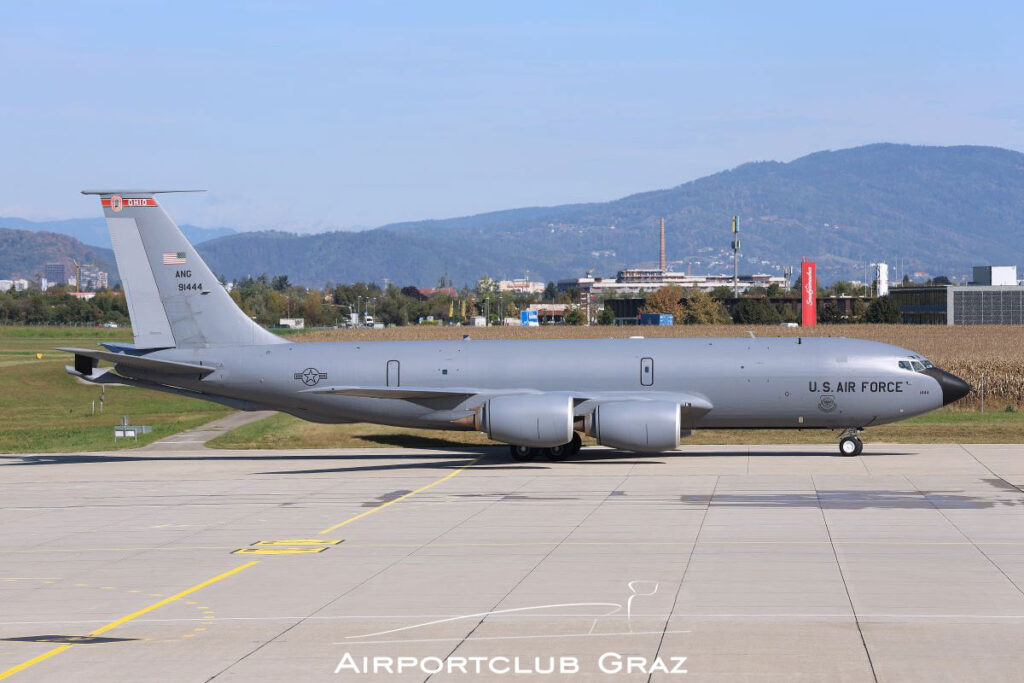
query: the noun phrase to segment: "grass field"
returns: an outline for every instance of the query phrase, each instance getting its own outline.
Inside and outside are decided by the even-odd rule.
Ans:
[[[135,441],[113,440],[113,427],[125,414],[133,424],[152,425],[154,433],[140,437],[138,446],[165,436],[197,426],[228,413],[227,409],[211,403],[134,388],[113,386],[105,388],[104,413],[99,413],[100,388],[82,383],[65,373],[64,366],[72,362],[72,356],[51,350],[58,346],[81,346],[92,348],[102,341],[131,341],[130,330],[83,327],[0,327],[0,453],[93,451],[136,446]],[[96,415],[92,411],[92,401],[96,401]]]

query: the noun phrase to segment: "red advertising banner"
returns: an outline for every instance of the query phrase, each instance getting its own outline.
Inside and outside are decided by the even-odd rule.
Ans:
[[[816,326],[816,291],[817,287],[816,274],[816,266],[815,262],[803,261],[801,265],[801,287],[802,291],[801,300],[801,324],[805,327]]]

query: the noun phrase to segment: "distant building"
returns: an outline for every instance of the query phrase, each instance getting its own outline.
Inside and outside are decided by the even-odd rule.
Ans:
[[[70,292],[71,296],[83,300],[90,300],[96,296],[96,292]]]
[[[975,266],[973,269],[973,279],[971,284],[982,286],[1014,286],[1018,285],[1017,272],[1016,266]]]
[[[1014,285],[969,285],[965,286],[939,285],[935,286],[908,286],[891,288],[889,295],[896,303],[899,309],[901,322],[910,324],[969,325],[1024,325],[1024,286]]]
[[[304,318],[281,318],[278,324],[282,327],[293,329],[304,329],[305,324],[304,322]]]
[[[566,304],[541,303],[530,305],[523,313],[527,314],[528,319],[532,325],[535,313],[537,323],[541,325],[545,324],[558,323],[564,322],[564,318],[570,307]]]
[[[453,297],[457,295],[457,290],[451,287],[444,287],[442,288],[417,288],[421,295],[428,298],[435,295],[441,294],[451,296]]]
[[[733,287],[733,276],[724,274],[714,275],[692,275],[685,273],[655,269],[643,269],[638,268],[619,271],[616,278],[617,283],[641,283],[659,286],[676,285],[684,287],[697,287],[706,291],[722,286]],[[742,292],[752,287],[767,287],[774,283],[784,287],[788,284],[784,277],[765,274],[755,274],[751,275],[742,275],[737,278],[738,289]]]
[[[618,272],[616,279],[585,277],[562,279],[557,282],[557,289],[561,291],[576,290],[595,299],[606,293],[622,297],[634,296],[653,291],[669,285],[698,288],[704,291],[710,291],[718,287],[733,287],[733,277],[729,275],[692,275],[657,269],[627,269]],[[761,287],[766,289],[774,283],[784,288],[789,284],[784,277],[766,274],[740,275],[738,281],[738,289],[741,294],[753,287]]]
[[[525,294],[538,294],[544,292],[546,285],[542,282],[536,282],[523,279],[515,279],[511,280],[502,280],[497,283],[499,292],[511,292]]]
[[[68,282],[67,267],[64,263],[46,263],[44,269],[44,275],[49,285],[64,284]]]
[[[14,280],[0,280],[0,292],[6,293],[11,290],[14,286]]]
[[[879,297],[887,295],[890,291],[889,286],[888,265],[885,263],[878,263],[873,264],[875,268],[876,292]]]
[[[85,290],[89,289],[94,290],[104,289],[108,287],[108,273],[101,270],[95,265],[85,265],[80,268],[81,278],[81,290]]]
[[[25,279],[15,279],[13,282],[16,291],[24,291],[28,289],[30,285],[29,281]]]

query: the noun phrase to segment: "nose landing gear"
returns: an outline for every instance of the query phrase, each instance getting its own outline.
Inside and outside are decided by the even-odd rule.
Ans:
[[[859,437],[859,433],[864,430],[861,428],[848,428],[843,434],[839,442],[839,451],[841,456],[850,457],[860,455],[863,450],[863,443]]]

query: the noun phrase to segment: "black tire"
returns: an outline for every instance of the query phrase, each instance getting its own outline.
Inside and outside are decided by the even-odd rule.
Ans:
[[[537,449],[525,446],[509,445],[510,452],[513,459],[519,462],[528,462],[533,460],[537,454]]]
[[[571,445],[571,441],[569,443],[553,447],[545,448],[544,451],[550,460],[555,462],[562,461],[572,453]]]
[[[841,456],[848,457],[852,457],[857,455],[861,452],[863,445],[861,441],[856,437],[844,437],[839,443],[839,451]]]
[[[578,432],[573,431],[572,439],[569,444],[570,450],[570,454],[573,455],[578,454],[582,447],[582,440]]]

